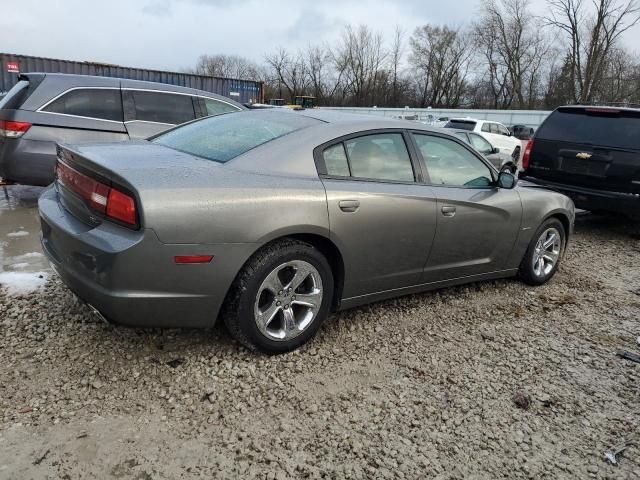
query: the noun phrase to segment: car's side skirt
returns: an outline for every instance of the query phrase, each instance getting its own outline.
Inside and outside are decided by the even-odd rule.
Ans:
[[[427,283],[395,289],[359,296],[342,299],[339,310],[352,308],[374,302],[396,297],[457,285],[480,281],[512,277],[518,273],[518,269],[510,269],[486,273]]]

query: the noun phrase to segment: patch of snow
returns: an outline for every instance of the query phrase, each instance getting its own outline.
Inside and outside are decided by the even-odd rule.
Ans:
[[[12,260],[19,261],[28,260],[26,259],[43,257],[43,254],[38,252],[32,252],[20,255],[19,255],[12,258]]]
[[[6,235],[9,237],[19,237],[28,236],[29,234],[30,233],[24,230],[19,230],[21,231],[11,232]]]
[[[31,273],[17,272],[0,272],[0,287],[4,287],[9,295],[23,295],[31,293],[42,287],[46,284],[47,276],[47,272],[35,272]]]
[[[19,262],[21,263],[17,263],[9,265],[9,268],[16,269],[24,269],[30,266],[30,264],[26,262]]]

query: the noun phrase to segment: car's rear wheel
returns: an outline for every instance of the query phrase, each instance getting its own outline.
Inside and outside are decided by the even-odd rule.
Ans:
[[[551,218],[542,223],[534,235],[522,261],[519,272],[521,277],[524,282],[530,285],[542,285],[551,279],[555,274],[559,266],[566,243],[566,233],[562,222],[555,218]]]
[[[290,351],[302,345],[312,338],[328,314],[333,294],[333,278],[330,266],[320,251],[308,243],[291,240],[283,240],[263,248],[250,259],[238,276],[225,303],[224,320],[229,331],[239,342],[251,349],[273,354]]]

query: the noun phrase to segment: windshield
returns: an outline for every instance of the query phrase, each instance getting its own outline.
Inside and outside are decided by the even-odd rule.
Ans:
[[[293,112],[250,111],[225,114],[193,122],[169,131],[152,139],[152,142],[162,145],[193,155],[210,160],[224,163],[258,146],[298,130],[322,123],[321,121],[300,115]]]

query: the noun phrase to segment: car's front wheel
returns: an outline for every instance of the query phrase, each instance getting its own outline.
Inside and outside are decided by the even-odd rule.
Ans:
[[[272,354],[290,351],[302,345],[312,338],[328,314],[333,294],[333,276],[327,260],[318,249],[307,243],[294,240],[283,240],[270,245],[257,252],[248,262],[238,276],[226,301],[223,314],[227,328],[236,339],[250,349]]]
[[[559,266],[566,243],[566,233],[563,224],[556,218],[551,218],[542,223],[534,235],[522,261],[519,270],[520,276],[524,282],[530,285],[542,285],[551,279],[555,274]]]

